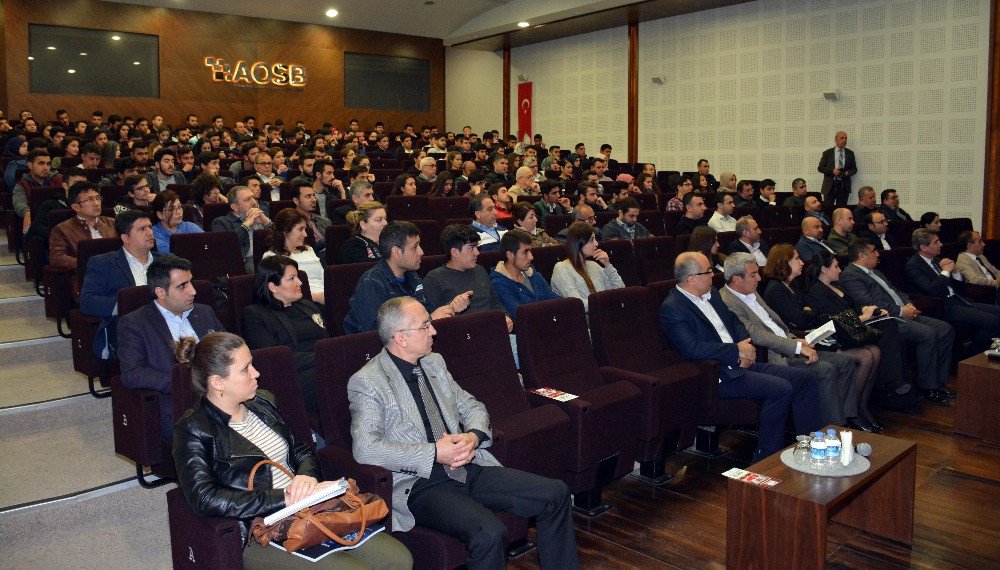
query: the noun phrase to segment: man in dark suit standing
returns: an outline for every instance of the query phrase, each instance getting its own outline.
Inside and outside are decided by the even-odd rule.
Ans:
[[[913,219],[906,211],[899,207],[899,197],[897,192],[893,189],[887,189],[882,191],[880,198],[881,204],[878,209],[885,215],[889,223],[912,221]]]
[[[677,286],[667,297],[660,309],[660,326],[675,349],[689,360],[716,360],[719,364],[719,396],[723,398],[748,398],[762,401],[758,432],[758,446],[752,461],[757,461],[781,449],[784,444],[783,435],[789,409],[793,412],[796,433],[809,433],[821,427],[819,392],[815,377],[806,371],[780,365],[756,362],[756,351],[750,340],[748,331],[732,311],[727,308],[716,289],[712,287],[713,272],[708,258],[698,252],[685,252],[676,257],[674,268]]]
[[[916,348],[917,383],[925,399],[939,405],[947,406],[954,394],[944,387],[948,380],[954,336],[954,329],[946,322],[922,315],[910,301],[907,295],[892,285],[884,274],[876,270],[879,254],[873,245],[864,239],[857,239],[848,246],[848,257],[851,262],[843,271],[838,282],[841,289],[860,307],[873,305],[888,312],[890,316],[900,318],[899,331],[904,341]]]
[[[752,216],[747,215],[742,217],[737,221],[735,230],[738,236],[728,245],[727,252],[730,254],[741,252],[753,255],[759,266],[763,267],[766,263],[770,248],[769,244],[765,240],[761,239],[761,231],[758,224]]]
[[[117,359],[117,322],[118,314],[117,299],[118,291],[122,288],[146,284],[146,270],[152,264],[156,254],[151,251],[156,246],[150,214],[137,210],[127,210],[115,218],[115,226],[123,245],[121,249],[89,258],[87,270],[80,297],[80,309],[83,314],[101,319],[93,348],[95,357],[102,359]]]
[[[818,171],[823,174],[824,178],[821,189],[825,201],[829,201],[838,206],[846,206],[851,192],[851,177],[857,173],[857,165],[853,151],[846,148],[848,135],[843,130],[835,134],[835,146],[824,151],[818,166]]]
[[[161,439],[166,442],[171,441],[174,424],[172,410],[172,366],[177,363],[173,350],[175,343],[183,337],[201,338],[212,332],[225,330],[210,306],[194,303],[196,291],[192,282],[191,264],[188,260],[168,254],[156,258],[147,270],[147,283],[154,301],[121,317],[119,325],[119,346],[118,351],[121,368],[121,379],[124,386],[131,389],[147,389],[159,392],[160,423]]]
[[[913,232],[912,243],[915,253],[908,261],[904,268],[905,279],[915,291],[921,294],[941,300],[943,307],[943,320],[951,324],[962,323],[971,326],[975,332],[970,353],[982,352],[990,347],[993,338],[1000,336],[1000,307],[986,304],[973,302],[959,294],[958,288],[964,285],[963,277],[956,268],[953,260],[946,258],[938,258],[941,252],[942,244],[937,234],[925,229],[918,229]]]

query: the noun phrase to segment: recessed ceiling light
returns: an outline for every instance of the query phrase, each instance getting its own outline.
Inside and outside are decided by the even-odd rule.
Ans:
[[[339,15],[339,11],[333,8],[329,8],[331,9],[326,10],[325,15],[330,18],[334,18],[338,16]]]
[[[32,56],[28,56],[28,60],[31,61],[33,61],[35,58]]]
[[[121,36],[115,35],[111,36],[111,38],[112,40],[117,41],[121,40]]]
[[[45,49],[50,50],[55,50],[58,49],[54,46],[49,46]]]
[[[523,21],[519,22],[518,21],[517,26],[520,28],[526,28],[530,26],[529,22]]]
[[[135,61],[134,60],[133,65],[140,65],[140,62],[139,61]]]
[[[80,52],[79,56],[86,56],[89,55],[85,52]]]
[[[76,72],[76,70],[74,69],[68,69],[67,72],[71,74],[75,74]]]

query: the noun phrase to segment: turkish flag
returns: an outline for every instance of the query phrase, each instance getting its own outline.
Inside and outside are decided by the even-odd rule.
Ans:
[[[532,82],[518,83],[518,139],[526,145],[532,144]]]

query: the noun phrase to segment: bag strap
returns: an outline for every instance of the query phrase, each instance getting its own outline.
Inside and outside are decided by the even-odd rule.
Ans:
[[[269,465],[277,468],[286,474],[291,479],[293,479],[295,475],[289,470],[279,463],[269,459],[264,459],[255,464],[250,473],[247,489],[249,491],[253,491],[254,481],[255,474],[260,467],[264,465]]]
[[[310,509],[304,509],[298,512],[297,516],[310,522],[321,532],[333,541],[345,546],[353,546],[359,543],[363,539],[367,524],[366,515],[364,508],[364,502],[351,491],[348,491],[340,497],[345,502],[358,510],[361,521],[361,525],[356,538],[352,541],[348,541],[342,538],[331,531],[318,519]]]

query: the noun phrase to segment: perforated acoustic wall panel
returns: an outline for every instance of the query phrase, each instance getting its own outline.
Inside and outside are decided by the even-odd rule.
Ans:
[[[822,176],[816,169],[822,151],[832,146],[835,131],[846,130],[861,169],[852,187],[896,188],[911,215],[933,210],[946,217],[965,216],[980,220],[985,144],[990,5],[988,0],[841,1],[764,0],[640,24],[639,37],[639,159],[655,162],[660,170],[694,170],[698,158],[709,159],[713,172],[734,171],[740,179],[774,178],[786,192],[795,177],[805,177],[811,190],[820,190]],[[823,91],[840,90],[838,102],[825,100]],[[624,133],[625,125],[612,123],[613,131],[595,136]],[[625,32],[614,37],[617,46],[628,46]],[[663,85],[653,84],[652,77],[663,77]]]
[[[532,125],[534,133],[541,133],[548,145],[559,144],[565,149],[584,141],[589,155],[596,155],[601,144],[607,143],[613,146],[613,158],[624,161],[627,155],[627,86],[628,36],[626,27],[619,27],[511,50],[511,131],[517,132],[517,88],[519,74],[532,83],[533,105]]]

